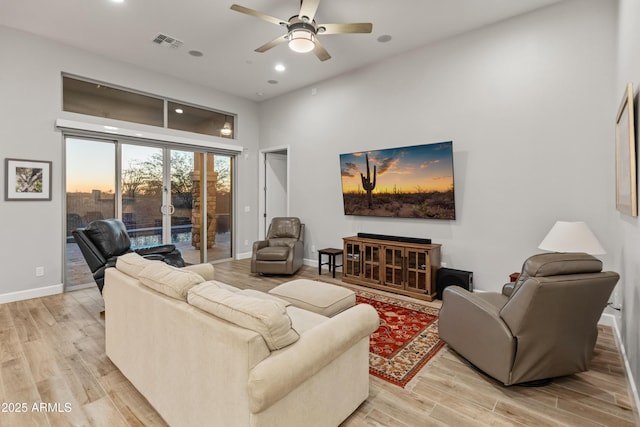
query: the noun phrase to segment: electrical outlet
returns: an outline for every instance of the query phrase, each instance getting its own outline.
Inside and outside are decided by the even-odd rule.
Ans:
[[[447,267],[447,263],[445,262],[441,262],[441,267],[445,268]]]
[[[244,208],[244,212],[250,212],[250,206],[245,206]]]
[[[316,252],[316,248],[315,245],[312,245],[311,249],[312,251],[312,253],[315,253]]]
[[[247,240],[245,240],[244,243],[245,246],[248,246],[249,245],[249,241]]]
[[[36,277],[40,277],[44,276],[44,267],[40,266],[41,267],[36,267],[35,272]]]

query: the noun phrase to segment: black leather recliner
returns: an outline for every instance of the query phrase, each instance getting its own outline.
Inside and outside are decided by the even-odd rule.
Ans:
[[[95,281],[101,293],[104,285],[104,274],[105,268],[114,267],[118,256],[131,252],[135,252],[147,259],[159,260],[176,267],[184,267],[185,263],[180,252],[173,244],[149,246],[131,249],[131,242],[124,223],[118,219],[94,220],[87,227],[74,230],[72,234],[80,249],[93,275]]]

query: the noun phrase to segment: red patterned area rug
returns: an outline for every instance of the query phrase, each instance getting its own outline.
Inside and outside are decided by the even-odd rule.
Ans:
[[[397,385],[403,387],[411,380],[445,344],[438,336],[438,319],[439,309],[379,294],[364,291],[357,289],[353,289],[356,293],[356,302],[370,304],[376,309],[380,317],[380,326],[370,337],[370,374]]]

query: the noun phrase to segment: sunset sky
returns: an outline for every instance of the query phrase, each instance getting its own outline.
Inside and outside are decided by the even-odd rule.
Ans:
[[[66,153],[67,159],[66,164],[67,192],[90,192],[94,189],[98,189],[105,192],[115,191],[115,145],[107,143],[84,140],[79,140],[68,138],[67,141]],[[100,159],[100,161],[88,161],[88,160]]]
[[[432,191],[445,191],[453,188],[453,174],[452,141],[439,143],[344,154],[340,154],[340,164],[342,179],[342,187],[344,193],[363,191],[360,173],[366,177],[366,167],[365,154],[368,154],[371,178],[373,181],[373,170],[375,165],[377,169],[377,182],[373,193],[387,192],[394,193],[394,185],[397,192],[410,193]]]
[[[80,192],[89,193],[93,190],[98,190],[108,193],[115,191],[115,180],[116,144],[107,142],[82,139],[67,138],[66,153],[66,191],[70,193]],[[121,161],[123,170],[129,169],[142,162],[150,160],[155,155],[162,155],[162,148],[130,144],[121,144]],[[223,155],[215,155],[214,169],[219,172],[227,171],[225,178],[219,178],[218,184],[224,185],[225,179],[228,187],[230,181],[231,157]],[[171,149],[171,156],[172,162],[176,159],[184,159],[193,165],[193,152],[176,149]]]
[[[95,189],[105,192],[115,192],[115,144],[85,140],[77,140],[69,138],[67,142],[67,162],[66,166],[67,184],[67,192],[90,192]],[[132,161],[149,159],[153,154],[162,152],[161,148],[130,145],[122,145],[122,164],[127,168]],[[87,161],[87,159],[100,159],[100,162]]]

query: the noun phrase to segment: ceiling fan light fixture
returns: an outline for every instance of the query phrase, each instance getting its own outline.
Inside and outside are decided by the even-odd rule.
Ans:
[[[289,48],[295,52],[302,53],[307,53],[311,51],[315,48],[315,34],[309,30],[301,28],[292,30],[289,34],[289,40],[288,44]]]
[[[332,57],[319,40],[315,40],[318,34],[367,34],[372,32],[372,24],[364,22],[354,23],[320,24],[316,23],[315,18],[318,7],[321,0],[300,0],[300,8],[298,13],[285,20],[236,4],[231,5],[230,9],[288,29],[287,34],[278,37],[256,48],[255,52],[263,53],[288,41],[289,48],[293,51],[300,53],[312,52],[321,61],[326,61]]]

